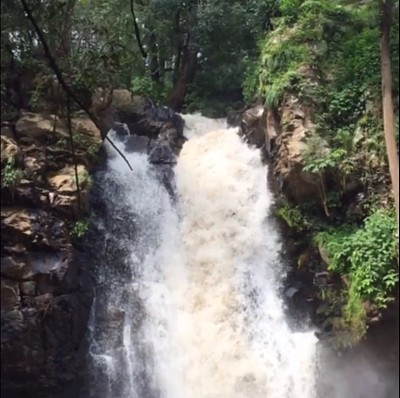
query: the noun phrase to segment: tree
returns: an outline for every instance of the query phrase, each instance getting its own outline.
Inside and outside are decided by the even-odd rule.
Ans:
[[[393,109],[392,86],[391,56],[390,51],[390,34],[392,25],[393,13],[393,0],[380,0],[382,16],[381,25],[381,60],[382,82],[383,113],[384,123],[384,132],[388,159],[391,178],[393,187],[395,203],[397,215],[397,222],[399,226],[399,161],[397,152],[397,148],[395,136],[394,113]]]

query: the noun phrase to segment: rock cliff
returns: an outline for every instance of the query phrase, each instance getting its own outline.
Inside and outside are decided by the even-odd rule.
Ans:
[[[89,213],[88,198],[91,186],[91,172],[94,165],[105,160],[100,157],[102,142],[100,131],[81,111],[72,115],[71,126],[75,148],[72,152],[69,131],[65,118],[45,113],[33,113],[21,111],[18,120],[13,123],[4,123],[1,128],[1,331],[1,390],[8,398],[40,396],[59,391],[82,374],[85,334],[92,301],[92,288],[87,267],[75,244],[85,233],[88,226],[86,220]],[[157,106],[150,101],[134,96],[126,90],[116,90],[112,101],[100,116],[107,120],[120,134],[144,136],[145,150],[149,151],[154,163],[171,164],[183,143],[183,121],[178,115],[166,108]],[[134,136],[127,139],[127,145],[132,144]]]

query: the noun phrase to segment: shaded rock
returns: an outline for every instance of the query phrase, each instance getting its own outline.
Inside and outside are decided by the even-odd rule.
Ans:
[[[26,296],[35,296],[36,294],[36,285],[34,281],[26,281],[28,282],[24,282],[20,283],[19,287],[20,289],[21,295]]]
[[[145,136],[151,139],[156,139],[167,127],[175,132],[177,140],[183,137],[184,122],[181,116],[169,108],[163,106],[157,105],[151,101],[142,97],[133,95],[129,90],[113,90],[111,103],[99,112],[98,114],[105,124],[113,128],[118,130],[120,135],[125,135],[124,132],[118,124],[124,124],[128,127],[130,134],[141,136]],[[101,95],[94,99],[94,109],[102,108],[98,104],[102,102]]]
[[[1,312],[6,311],[10,311],[14,310],[18,308],[20,303],[20,299],[19,282],[10,280],[3,278],[1,280]]]
[[[134,153],[143,153],[143,154],[147,153],[149,146],[150,141],[147,137],[132,135],[128,137],[127,137],[125,141],[125,149],[127,152]]]
[[[44,207],[48,206],[49,202],[48,197],[48,191],[44,188],[40,187],[38,182],[36,183],[33,181],[25,179],[22,179],[14,190],[12,195],[2,195],[2,203],[5,205],[9,205],[13,203],[17,203],[21,206],[34,207],[34,208],[43,206]]]
[[[275,139],[274,162],[274,171],[281,183],[281,189],[290,199],[296,203],[302,203],[306,201],[313,200],[320,201],[318,192],[318,187],[319,181],[317,177],[303,170],[305,164],[304,153],[307,149],[306,139],[308,134],[312,134],[315,130],[315,126],[312,120],[312,116],[308,108],[304,107],[295,97],[290,97],[286,101],[281,111],[281,118],[280,122],[281,130],[279,136]],[[269,124],[273,123],[277,125],[278,121],[273,122],[271,119]],[[270,118],[274,117],[271,114]]]
[[[48,391],[57,391],[65,384],[72,381],[80,371],[79,360],[81,354],[78,348],[85,331],[89,301],[78,293],[73,293],[56,297],[48,293],[34,298],[29,309],[27,308],[20,311],[8,311],[2,328],[2,386],[2,392],[8,393],[35,396],[41,395]]]
[[[13,131],[11,127],[7,125],[3,126],[1,126],[1,136],[15,140],[15,136]]]
[[[74,133],[84,135],[87,140],[93,144],[101,145],[102,141],[101,133],[100,131],[89,117],[84,113],[79,113],[74,116],[71,122]]]
[[[51,189],[55,194],[52,206],[66,215],[71,218],[77,217],[79,213],[78,204],[79,204],[78,199],[80,199],[80,203],[83,207],[81,210],[87,209],[88,201],[88,196],[90,185],[90,177],[87,168],[83,165],[77,165],[77,171],[79,187],[79,191],[78,193],[75,171],[75,166],[67,166],[60,170],[49,175],[47,180]]]
[[[23,280],[31,278],[34,275],[29,265],[27,264],[25,256],[13,255],[15,256],[1,257],[1,275],[12,279]]]
[[[83,339],[90,309],[91,295],[82,288],[79,271],[79,265],[72,251],[58,252],[24,251],[2,259],[1,299],[2,361],[2,392],[9,396],[40,396],[62,389],[65,384],[76,378],[80,371],[83,353],[79,348]],[[5,278],[3,271],[14,278],[24,278],[28,275],[32,280],[19,282]]]
[[[148,154],[149,159],[150,163],[155,164],[168,164],[172,165],[177,163],[177,156],[171,147],[169,142],[165,139],[162,138],[155,141],[150,147]]]
[[[265,109],[263,106],[259,105],[242,112],[233,112],[227,124],[233,127],[240,126],[239,134],[251,145],[255,146],[258,148],[264,148],[268,156],[271,155],[275,140],[280,132],[279,118],[274,110]]]
[[[67,127],[64,122],[60,120],[57,116],[39,114],[28,112],[24,112],[21,117],[17,122],[15,127],[18,138],[26,137],[43,140],[49,138],[58,139],[62,138],[67,139],[69,136]]]
[[[242,112],[240,111],[229,111],[227,117],[227,122],[228,126],[233,127],[239,127],[241,123],[242,117]]]
[[[175,177],[174,171],[171,165],[157,165],[156,172],[158,178],[160,182],[166,189],[168,193],[173,200],[176,196],[176,192]]]
[[[280,133],[279,119],[275,111],[268,109],[263,113],[263,125],[266,131],[265,140],[265,146],[267,154],[271,155],[275,140]]]
[[[60,170],[55,174],[48,177],[48,182],[51,188],[61,194],[72,194],[77,191],[77,187],[75,175],[75,169],[72,165],[64,168]],[[77,167],[78,181],[80,175],[82,181],[79,181],[80,185],[85,183],[84,178],[89,176],[87,169],[82,165],[78,165]]]
[[[2,287],[1,321],[2,343],[1,391],[7,396],[53,396],[81,375],[84,364],[82,346],[92,301],[91,287],[87,272],[71,243],[70,224],[83,214],[77,209],[77,187],[68,131],[65,122],[54,116],[24,112],[15,125],[15,140],[9,131],[2,131],[2,160],[12,156],[18,159],[18,167],[23,168],[23,177],[12,194],[2,201],[1,218],[1,279]],[[117,123],[116,128],[120,130],[119,136],[131,150],[148,154],[161,181],[172,195],[174,190],[173,164],[185,140],[183,136],[183,119],[170,109],[158,106],[150,101],[133,95],[125,90],[115,90],[111,104],[96,112],[101,118],[108,119],[111,127]],[[72,117],[72,127],[76,148],[76,158],[78,162],[78,177],[83,211],[86,207],[88,193],[91,185],[89,173],[92,169],[95,151],[101,143],[100,133],[95,125],[79,111]],[[123,272],[125,278],[131,270],[128,259],[128,252],[113,238],[120,226],[116,224],[107,226],[111,236],[107,241],[107,248],[96,246],[100,254],[108,256],[109,246],[115,244],[117,254],[110,256],[111,261],[120,260],[118,272]],[[125,235],[131,240],[135,237],[134,219],[124,222]],[[112,314],[112,327],[119,327],[123,321],[123,313]],[[98,231],[92,231],[93,243],[98,239]],[[128,125],[130,131],[125,130],[124,123]],[[107,212],[107,208],[95,210]],[[130,133],[137,133],[135,139]],[[122,220],[126,214],[121,211]]]
[[[25,156],[24,159],[24,172],[27,177],[34,178],[38,176],[43,174],[46,169],[46,163],[43,159],[39,159],[35,157],[31,156]]]
[[[10,246],[14,246],[18,244],[23,244],[27,250],[33,249],[38,250],[42,249],[49,250],[57,250],[66,245],[69,239],[64,222],[47,212],[42,210],[27,209],[18,207],[1,208],[1,233],[4,240]]]
[[[124,124],[116,122],[113,127],[113,129],[116,133],[117,136],[121,138],[122,137],[126,137],[131,135],[131,133],[129,130],[129,129],[126,124]]]
[[[16,166],[21,172],[21,178],[12,190],[2,189],[1,230],[1,324],[2,342],[1,393],[9,397],[26,396],[35,397],[43,395],[54,396],[53,391],[62,390],[65,385],[80,375],[83,362],[80,349],[88,320],[92,298],[90,292],[90,284],[71,244],[69,223],[71,219],[79,216],[73,159],[69,143],[69,133],[64,121],[51,115],[23,112],[15,127],[15,139],[11,125],[7,131],[2,125],[1,144],[2,165],[11,157],[16,159]],[[78,171],[83,205],[90,186],[89,171],[93,163],[93,156],[88,155],[101,145],[100,133],[94,124],[85,116],[79,113],[72,118],[72,131],[76,145],[76,157],[80,164]]]
[[[295,294],[299,292],[300,289],[297,287],[292,287],[288,288],[285,292],[285,296],[291,299]]]
[[[263,123],[263,115],[265,111],[264,106],[256,106],[245,111],[242,115],[240,126],[240,133],[250,145],[253,145],[259,148],[263,147],[265,144],[266,131],[265,127]]]
[[[16,163],[20,163],[21,161],[21,156],[22,154],[20,149],[15,140],[4,135],[1,135],[1,161],[2,165],[9,159],[14,159]]]

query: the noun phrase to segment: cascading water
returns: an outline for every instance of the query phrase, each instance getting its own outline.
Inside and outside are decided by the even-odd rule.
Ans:
[[[104,398],[315,398],[316,352],[317,342],[313,332],[297,333],[290,330],[284,315],[283,303],[278,293],[283,272],[279,256],[280,245],[277,231],[267,217],[273,197],[266,187],[267,168],[262,164],[259,152],[243,143],[234,129],[225,128],[224,121],[207,119],[198,115],[185,116],[189,141],[183,147],[175,170],[177,201],[174,205],[145,154],[126,154],[134,169],[133,173],[128,170],[122,159],[116,156],[109,159],[108,168],[98,179],[105,205],[104,216],[97,219],[97,230],[102,231],[104,252],[98,254],[98,286],[91,322],[92,397]],[[114,138],[121,151],[125,147]]]

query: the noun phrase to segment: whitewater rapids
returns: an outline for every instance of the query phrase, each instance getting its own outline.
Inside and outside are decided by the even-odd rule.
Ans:
[[[274,197],[267,187],[267,167],[262,163],[259,151],[247,146],[232,128],[227,128],[224,120],[207,119],[199,115],[186,115],[186,141],[175,169],[177,203],[173,204],[144,154],[125,153],[135,172],[130,172],[119,157],[110,158],[104,181],[113,181],[105,195],[106,201],[115,202],[116,188],[118,192],[118,207],[109,213],[111,218],[121,214],[135,219],[136,232],[134,241],[126,236],[126,229],[122,231],[118,241],[128,252],[129,278],[120,277],[103,290],[103,306],[110,311],[116,308],[124,316],[121,328],[104,329],[93,309],[91,323],[93,376],[101,387],[93,389],[93,397],[124,398],[316,398],[317,342],[313,332],[297,332],[290,329],[284,313],[284,305],[279,293],[284,268],[281,263],[279,234],[268,216]],[[124,146],[115,139],[122,151]]]

